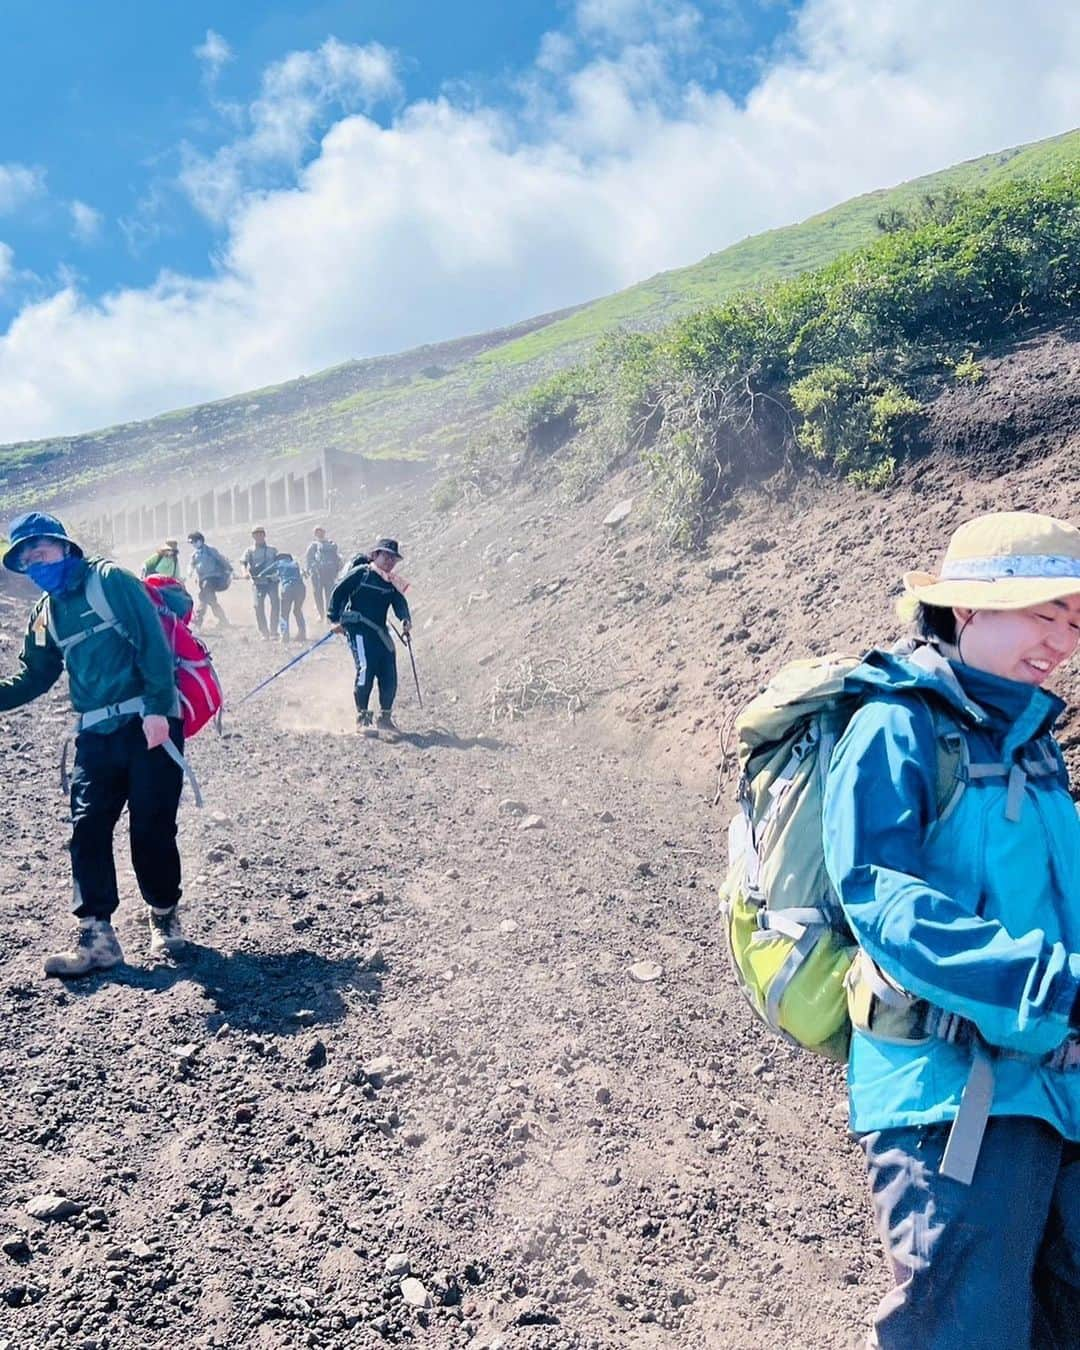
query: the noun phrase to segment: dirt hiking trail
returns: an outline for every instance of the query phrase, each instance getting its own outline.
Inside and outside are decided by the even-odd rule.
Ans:
[[[955,522],[987,508],[1024,506],[1073,515],[1080,484],[1075,426],[1066,419],[1029,454],[1017,429],[989,470],[960,444],[978,399],[1003,399],[1017,372],[1002,362],[931,431],[953,452],[930,451],[884,496],[826,483],[777,481],[734,502],[703,555],[662,555],[644,525],[644,483],[631,472],[582,508],[531,491],[438,517],[407,493],[387,493],[332,529],[344,546],[389,531],[404,542],[425,708],[419,709],[402,652],[397,739],[358,737],[352,724],[350,657],[336,639],[191,745],[207,806],[180,812],[189,958],[173,968],[149,966],[142,905],[125,862],[118,928],[128,963],[110,974],[63,986],[40,976],[40,957],[68,933],[67,818],[55,767],[68,716],[65,691],[0,719],[0,884],[5,942],[0,957],[0,1347],[23,1348],[472,1346],[476,1350],[589,1350],[785,1346],[822,1350],[855,1345],[885,1284],[856,1149],[847,1139],[843,1074],[769,1038],[742,1005],[728,972],[715,910],[732,790],[729,719],[771,670],[792,656],[892,639],[899,572],[938,557]],[[298,649],[257,641],[241,581],[226,596],[238,629],[209,637],[232,702]],[[6,605],[0,635],[3,670],[13,669],[24,611]],[[1074,362],[1076,348],[1056,334],[1033,347],[1027,364]],[[51,1194],[55,1218],[34,1219],[26,1207]],[[1080,747],[1076,716],[1064,728],[1070,760]],[[618,526],[599,523],[623,499],[632,505]]]

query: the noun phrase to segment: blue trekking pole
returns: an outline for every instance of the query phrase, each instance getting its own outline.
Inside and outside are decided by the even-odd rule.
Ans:
[[[264,680],[240,699],[236,706],[240,706],[291,668],[308,657],[316,650],[336,635],[333,631],[330,631],[306,650],[293,658],[281,668]]]

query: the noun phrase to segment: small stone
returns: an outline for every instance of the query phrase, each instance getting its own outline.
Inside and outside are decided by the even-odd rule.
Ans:
[[[292,1014],[293,1020],[300,1025],[307,1026],[314,1023],[316,1015],[313,1009],[299,1009]]]
[[[415,1130],[405,1132],[401,1137],[403,1141],[407,1146],[414,1147],[419,1147],[426,1141],[427,1136],[423,1131]]]
[[[317,1039],[310,1044],[305,1057],[305,1065],[311,1069],[321,1069],[327,1063],[327,1048],[321,1040]]]
[[[663,969],[657,962],[645,960],[635,963],[629,967],[628,973],[635,982],[642,983],[649,983],[661,979],[664,973]]]
[[[409,1275],[411,1270],[411,1263],[409,1257],[404,1253],[391,1253],[384,1262],[384,1270],[387,1276],[394,1278],[401,1279]]]
[[[191,1042],[170,1047],[170,1054],[183,1062],[192,1062],[198,1053],[199,1048],[197,1043]]]
[[[444,878],[447,880],[454,881],[460,879],[460,873],[457,868],[451,867],[444,874]]]
[[[542,816],[531,814],[524,817],[520,822],[519,829],[526,831],[536,831],[546,829],[546,824]]]
[[[606,1087],[598,1087],[595,1092],[594,1097],[595,1102],[599,1105],[606,1105],[610,1103],[611,1099],[611,1091]]]
[[[571,1282],[575,1287],[582,1288],[589,1288],[593,1286],[595,1282],[593,1278],[583,1266],[579,1265],[573,1271],[571,1275]]]
[[[516,921],[510,918],[503,920],[500,924],[500,931],[505,934],[512,934],[518,931],[518,925]]]
[[[635,871],[640,875],[644,877],[648,877],[653,875],[653,869],[651,863],[646,860],[637,860],[635,863]]]
[[[20,1235],[14,1235],[4,1240],[0,1247],[4,1255],[16,1262],[21,1264],[30,1260],[32,1254],[31,1249],[25,1238]]]
[[[85,1207],[82,1203],[57,1193],[45,1193],[34,1198],[26,1205],[26,1212],[30,1217],[43,1222],[62,1221],[80,1214]]]
[[[616,527],[625,521],[631,514],[633,507],[633,499],[629,498],[617,503],[604,518],[602,522],[603,526],[610,528]]]
[[[382,1055],[374,1058],[364,1064],[364,1071],[368,1078],[374,1080],[381,1080],[393,1071],[396,1062],[390,1055]]]
[[[381,888],[369,888],[356,893],[350,901],[350,906],[355,909],[362,909],[369,906],[383,903],[384,894]]]
[[[245,1103],[241,1103],[234,1108],[233,1115],[234,1123],[239,1124],[251,1123],[254,1119],[255,1109],[253,1105]]]
[[[606,809],[599,813],[597,818],[600,822],[606,824],[614,822],[615,817],[610,810]]]
[[[500,814],[509,815],[519,817],[524,816],[528,814],[528,809],[526,804],[517,799],[504,799],[499,802],[498,810]]]
[[[400,1288],[403,1299],[409,1306],[420,1309],[426,1309],[432,1306],[431,1298],[421,1281],[412,1277],[408,1277],[401,1280]]]

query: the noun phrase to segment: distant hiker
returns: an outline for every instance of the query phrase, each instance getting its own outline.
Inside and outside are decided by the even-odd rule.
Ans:
[[[392,637],[387,628],[387,613],[391,607],[401,623],[405,637],[411,633],[411,614],[404,592],[407,585],[392,575],[401,556],[396,539],[380,538],[369,555],[359,555],[333,591],[327,617],[336,631],[345,633],[356,667],[354,694],[358,727],[362,730],[373,726],[369,703],[374,684],[378,679],[380,711],[378,727],[394,730],[392,710],[397,688],[396,656]]]
[[[280,613],[280,603],[278,579],[274,569],[274,563],[278,555],[276,549],[267,545],[265,528],[257,527],[252,530],[252,543],[242,556],[241,562],[246,574],[253,582],[253,598],[254,610],[259,631],[265,640],[277,638]]]
[[[193,531],[187,537],[193,549],[188,575],[196,580],[198,587],[198,602],[192,623],[196,629],[202,626],[208,608],[212,611],[221,627],[229,627],[229,621],[217,599],[218,594],[228,589],[232,575],[232,565],[218,550],[207,544],[204,535],[199,531]]]
[[[290,641],[290,616],[295,618],[298,641],[306,641],[307,635],[303,607],[306,591],[300,567],[291,554],[283,551],[278,553],[273,569],[280,586],[280,607],[279,634],[283,642]]]
[[[827,763],[822,834],[827,872],[859,950],[846,981],[852,1027],[848,1069],[851,1126],[866,1154],[875,1219],[896,1285],[877,1309],[874,1344],[885,1350],[1013,1350],[1080,1345],[1080,825],[1053,727],[1066,705],[1044,688],[1076,651],[1080,637],[1080,531],[1061,521],[1026,511],[979,516],[956,529],[938,574],[911,572],[902,579],[919,632],[912,654],[874,652],[843,683],[860,698]]]
[[[316,527],[312,539],[305,552],[304,568],[312,583],[312,592],[319,618],[324,620],[329,598],[341,567],[341,558],[337,543],[326,538],[326,530],[322,527]]]
[[[177,580],[181,580],[181,566],[179,556],[179,542],[174,539],[166,539],[162,547],[147,558],[143,565],[141,574],[143,578],[153,575],[163,576]]]
[[[79,924],[73,947],[46,958],[45,974],[70,977],[110,968],[124,959],[110,920],[119,903],[112,835],[125,804],[128,808],[131,857],[140,890],[148,906],[151,956],[174,954],[184,946],[177,913],[181,892],[181,864],[176,842],[176,814],[182,786],[182,769],[163,747],[170,742],[179,756],[184,739],[173,657],[144,583],[111,561],[85,558],[57,518],[31,511],[12,522],[3,565],[26,575],[46,593],[31,610],[17,675],[0,680],[0,712],[20,707],[48,691],[66,667],[72,704],[79,716],[70,799],[72,830],[70,852],[74,883],[73,912]],[[114,623],[104,622],[87,595],[92,584],[114,616]]]

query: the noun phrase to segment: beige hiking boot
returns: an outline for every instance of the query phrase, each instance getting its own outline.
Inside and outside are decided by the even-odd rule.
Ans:
[[[52,954],[44,962],[45,975],[66,978],[79,977],[96,971],[109,969],[123,962],[125,956],[111,924],[105,920],[85,919],[80,920],[75,944],[72,948]]]
[[[153,959],[166,959],[176,956],[184,950],[186,942],[182,932],[178,914],[178,904],[166,909],[156,909],[151,907],[148,914],[150,937],[149,955]]]

